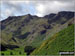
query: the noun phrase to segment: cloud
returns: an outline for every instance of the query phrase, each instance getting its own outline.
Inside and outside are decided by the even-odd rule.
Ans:
[[[28,13],[30,11],[28,7],[29,3],[28,1],[14,1],[6,0],[8,1],[3,0],[0,2],[1,6],[0,8],[2,9],[0,9],[1,13],[1,19],[0,20],[4,20],[6,18],[10,16],[14,16],[25,15],[25,13]],[[4,18],[3,16],[4,14]]]
[[[74,6],[74,0],[65,0],[67,1],[63,0],[49,0],[51,1],[47,0],[49,1],[45,0],[44,1],[42,0],[39,2],[38,0],[34,2],[35,6],[35,7],[37,11],[36,15],[41,16],[48,15],[46,14],[52,13],[56,13],[60,11],[75,11]]]
[[[29,13],[33,15],[36,15],[41,17],[48,14],[52,13],[56,13],[60,11],[75,11],[74,6],[75,1],[73,0],[34,0],[36,1],[32,0],[19,0],[15,1],[17,0],[11,0],[13,1],[9,0],[5,1],[7,0],[3,0],[0,2],[1,4],[1,14],[2,14],[1,18],[5,19],[6,18],[9,16],[15,16],[24,15]],[[4,16],[3,17],[3,15],[4,15]]]

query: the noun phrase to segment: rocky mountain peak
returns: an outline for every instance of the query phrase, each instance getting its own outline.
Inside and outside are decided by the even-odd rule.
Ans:
[[[58,13],[59,16],[68,18],[68,19],[73,17],[75,12],[67,11],[62,11]]]
[[[52,13],[50,14],[43,17],[45,18],[49,18],[47,19],[52,18],[57,14]]]

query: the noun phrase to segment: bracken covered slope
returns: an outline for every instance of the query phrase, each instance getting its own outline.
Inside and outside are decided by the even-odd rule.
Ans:
[[[42,43],[40,47],[35,50],[30,54],[34,55],[55,55],[59,54],[59,52],[63,51],[61,52],[67,51],[65,52],[74,51],[74,25],[70,25],[72,26],[69,26],[65,29],[64,29],[58,33],[57,33],[47,40]]]

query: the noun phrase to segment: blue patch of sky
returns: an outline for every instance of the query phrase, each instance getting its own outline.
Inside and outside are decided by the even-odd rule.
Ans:
[[[28,4],[22,3],[20,4],[16,7],[12,6],[8,4],[1,4],[1,17],[0,21],[5,19],[11,15],[7,16],[3,13],[7,10],[5,9],[7,9],[11,11],[12,15],[13,16],[17,16],[29,14],[34,15],[36,14],[36,10],[34,5],[32,4],[26,5]],[[13,7],[15,10],[12,10]]]

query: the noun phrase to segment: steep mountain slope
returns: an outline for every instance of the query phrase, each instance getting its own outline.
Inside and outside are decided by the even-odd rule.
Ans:
[[[58,33],[57,33],[47,40],[43,42],[41,46],[32,52],[31,55],[58,55],[59,53],[59,52],[64,51],[68,52],[66,51],[74,51],[74,24],[69,26],[65,29],[64,29]]]
[[[0,44],[5,45],[15,45],[20,47],[31,46],[35,47],[36,48],[40,46],[42,42],[43,42],[47,39],[54,35],[54,34],[67,27],[68,26],[68,22],[74,18],[74,12],[66,11],[61,11],[63,12],[59,12],[56,14],[50,14],[43,17],[33,16],[29,14],[28,15],[20,16],[10,16],[6,19],[0,22],[0,27],[1,25],[0,29],[1,27],[1,33],[0,31],[1,37],[0,36],[1,41]],[[49,34],[49,37],[48,36]]]
[[[74,12],[65,11],[61,11],[63,12],[59,12],[58,14],[50,14],[43,17],[39,17],[30,15],[30,14],[22,16],[11,16],[9,17],[5,20],[1,21],[1,26],[2,32],[1,33],[2,35],[1,40],[2,38],[2,43],[11,44],[16,44],[14,45],[18,44],[19,46],[19,44],[24,45],[27,43],[30,45],[33,41],[34,43],[36,39],[39,43],[42,39],[43,41],[45,38],[49,33],[49,32],[54,32],[50,30],[55,30],[53,28],[57,27],[58,25],[58,27],[65,23],[74,17]],[[50,33],[52,34],[54,33]]]

